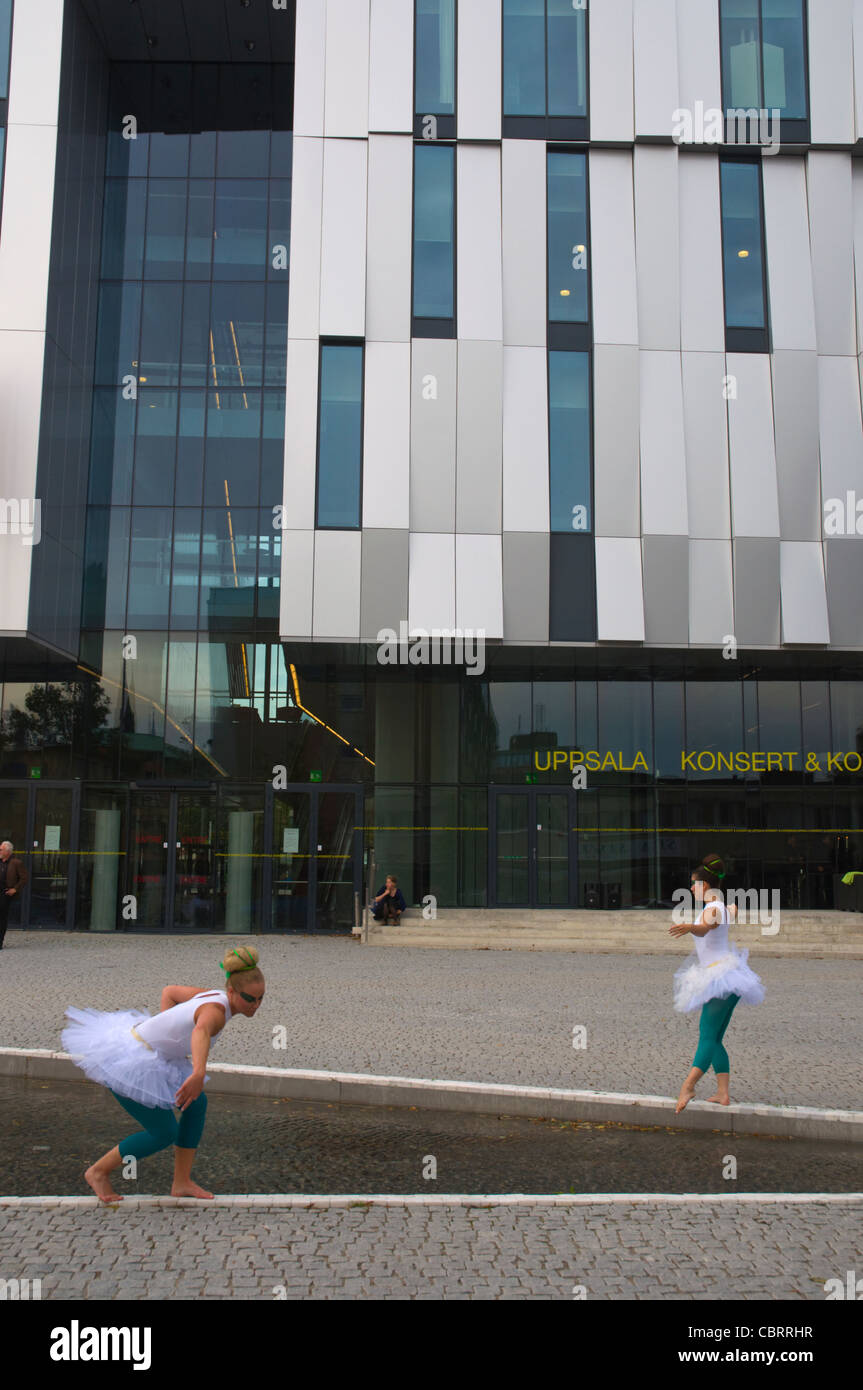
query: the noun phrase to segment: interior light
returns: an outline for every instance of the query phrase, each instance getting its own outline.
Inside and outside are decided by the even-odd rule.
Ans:
[[[738,257],[744,259],[749,257],[749,252],[745,249],[738,251]]]
[[[560,295],[566,297],[571,293],[569,289],[563,289],[560,291]]]

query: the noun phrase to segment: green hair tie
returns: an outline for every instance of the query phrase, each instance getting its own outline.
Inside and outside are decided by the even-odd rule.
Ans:
[[[223,962],[219,962],[220,967],[224,971],[227,984],[230,980],[230,976],[234,973],[243,973],[256,968],[256,962],[252,961],[251,963],[242,966],[234,970],[230,970]],[[244,959],[239,954],[239,950],[246,950],[248,955],[248,948],[239,948],[232,952],[239,959]]]

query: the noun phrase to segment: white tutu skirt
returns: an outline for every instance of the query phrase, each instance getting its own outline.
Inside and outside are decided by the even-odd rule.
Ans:
[[[703,965],[699,962],[697,954],[694,950],[674,974],[673,993],[674,1010],[681,1012],[693,1011],[714,998],[723,999],[735,993],[746,1004],[758,1004],[765,998],[765,989],[760,979],[747,964],[749,949],[734,946],[715,964]]]
[[[108,1012],[70,1007],[65,1011],[70,1023],[62,1032],[62,1046],[90,1079],[123,1096],[146,1106],[170,1109],[176,1105],[175,1096],[178,1089],[192,1073],[193,1067],[190,1060],[167,1058],[138,1040],[129,1030],[151,1016],[139,1009]]]

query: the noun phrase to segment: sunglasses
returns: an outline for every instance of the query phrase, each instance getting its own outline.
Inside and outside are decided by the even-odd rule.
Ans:
[[[239,995],[244,1001],[252,1004],[256,1004],[262,1001],[265,995],[257,996],[253,996],[241,991],[237,991]]]

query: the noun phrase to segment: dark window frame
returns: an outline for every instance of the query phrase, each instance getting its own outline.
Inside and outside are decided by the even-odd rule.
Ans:
[[[458,100],[458,0],[453,0],[454,16],[454,33],[453,114],[425,111],[419,112],[417,106],[417,77],[418,55],[417,30],[417,8],[418,0],[414,0],[413,13],[413,54],[413,132],[415,140],[425,143],[434,143],[438,140],[455,140],[457,132]],[[436,141],[430,141],[424,136],[423,127],[424,118],[429,115],[435,116],[437,130]]]
[[[364,459],[365,380],[366,358],[366,338],[325,335],[318,339],[318,353],[317,406],[316,431],[315,506],[315,531],[336,531],[361,532],[363,527]],[[347,347],[358,347],[361,352],[359,441],[360,448],[358,503],[358,520],[355,526],[321,524],[319,520],[320,486],[320,454],[322,398],[322,369],[323,349],[328,346]]]
[[[458,143],[453,140],[414,140],[412,149],[411,246],[410,298],[411,318],[411,338],[452,339],[457,338],[458,308]],[[414,315],[415,265],[416,168],[416,148],[438,148],[442,145],[453,149],[453,313],[452,318],[428,318]]]
[[[550,142],[570,141],[586,144],[590,138],[590,103],[589,4],[584,4],[584,19],[585,106],[586,115],[577,117],[548,116],[548,0],[544,0],[545,46],[544,79],[545,83],[545,116],[508,115],[505,110],[505,38],[503,4],[501,7],[501,129],[503,138],[535,139]]]
[[[721,154],[718,163],[721,252],[723,295],[723,310],[726,352],[770,353],[772,340],[770,315],[769,274],[767,255],[762,164],[761,155],[743,154],[735,152],[734,154]],[[758,188],[762,268],[762,297],[764,320],[764,328],[752,328],[729,326],[725,260],[725,224],[723,208],[721,168],[723,164],[743,164],[755,166],[758,171]]]
[[[564,145],[548,144],[546,148],[546,237],[545,256],[546,260],[545,295],[547,326],[547,348],[551,350],[563,350],[590,351],[593,345],[592,338],[593,309],[592,294],[593,287],[592,268],[590,181],[590,171],[588,151],[570,144]],[[552,154],[562,154],[579,155],[585,162],[587,272],[588,276],[587,321],[583,323],[552,322],[548,317],[549,295],[550,233],[548,208],[549,158]]]

